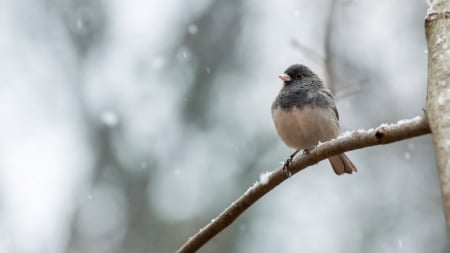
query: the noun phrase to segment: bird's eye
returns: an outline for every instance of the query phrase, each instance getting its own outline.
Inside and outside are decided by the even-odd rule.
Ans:
[[[302,75],[300,74],[296,74],[296,76],[298,79],[302,78]]]

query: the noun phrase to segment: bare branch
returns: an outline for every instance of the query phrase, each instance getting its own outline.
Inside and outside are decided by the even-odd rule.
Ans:
[[[338,100],[342,98],[351,96],[364,90],[368,87],[367,86],[368,81],[366,79],[362,79],[358,81],[345,86],[340,87],[340,89],[336,91],[335,95],[334,93],[335,99],[337,99]]]
[[[326,77],[325,75],[325,81],[328,87],[334,95],[336,91],[336,85],[334,81],[334,76],[332,64],[332,58],[333,56],[332,51],[332,47],[331,34],[334,28],[333,26],[335,21],[335,16],[337,5],[338,0],[332,0],[328,16],[326,23],[324,35],[324,45],[325,57],[324,64]]]
[[[425,118],[418,116],[409,120],[402,120],[395,124],[384,124],[375,129],[364,131],[360,130],[334,140],[321,144],[307,155],[304,154],[296,156],[290,166],[290,171],[292,175],[331,156],[348,151],[381,144],[386,144],[430,133],[429,125]],[[251,187],[240,197],[208,224],[187,241],[182,247],[178,249],[177,253],[188,253],[196,251],[217,234],[228,226],[244,212],[248,208],[267,193],[285,180],[289,178],[281,167],[271,172],[267,179],[257,183]]]
[[[342,0],[331,0],[329,11],[325,25],[324,40],[323,51],[324,49],[324,55],[319,54],[316,50],[302,43],[296,39],[291,39],[291,45],[313,61],[324,66],[324,81],[335,96],[335,98],[341,98],[353,95],[365,89],[367,85],[367,79],[365,78],[353,82],[349,85],[342,86],[337,83],[333,64],[332,63],[334,58],[332,44],[333,44],[332,37],[332,33],[334,29],[334,25],[336,22],[336,15],[339,5],[348,5],[354,2],[351,0],[344,1]]]
[[[295,48],[302,52],[308,57],[312,59],[313,59],[313,61],[323,64],[325,61],[324,57],[312,48],[311,48],[297,40],[298,39],[291,39],[291,45]]]

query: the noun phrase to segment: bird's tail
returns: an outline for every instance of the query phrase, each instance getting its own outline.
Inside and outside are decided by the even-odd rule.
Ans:
[[[357,172],[357,170],[355,166],[350,160],[344,153],[337,155],[329,158],[329,160],[335,173],[338,175],[345,173],[351,174]]]

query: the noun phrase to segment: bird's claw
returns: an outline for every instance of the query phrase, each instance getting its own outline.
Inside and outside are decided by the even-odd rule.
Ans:
[[[292,162],[292,157],[288,157],[285,162],[282,169],[285,174],[289,177],[291,177],[292,173],[289,170],[290,163]]]
[[[303,154],[307,155],[316,147],[310,147],[312,148],[307,148],[303,149]]]

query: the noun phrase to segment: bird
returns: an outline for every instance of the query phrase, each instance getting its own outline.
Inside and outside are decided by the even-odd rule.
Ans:
[[[272,117],[276,130],[282,141],[289,147],[297,149],[285,162],[283,169],[287,171],[289,164],[294,156],[301,150],[307,153],[319,144],[337,137],[340,131],[339,116],[334,97],[329,89],[324,85],[322,80],[310,69],[306,66],[301,64],[292,64],[278,77],[283,81],[283,85],[271,107]],[[357,168],[345,154],[343,153],[328,158],[336,175],[341,175],[345,173],[351,174],[357,172]]]

